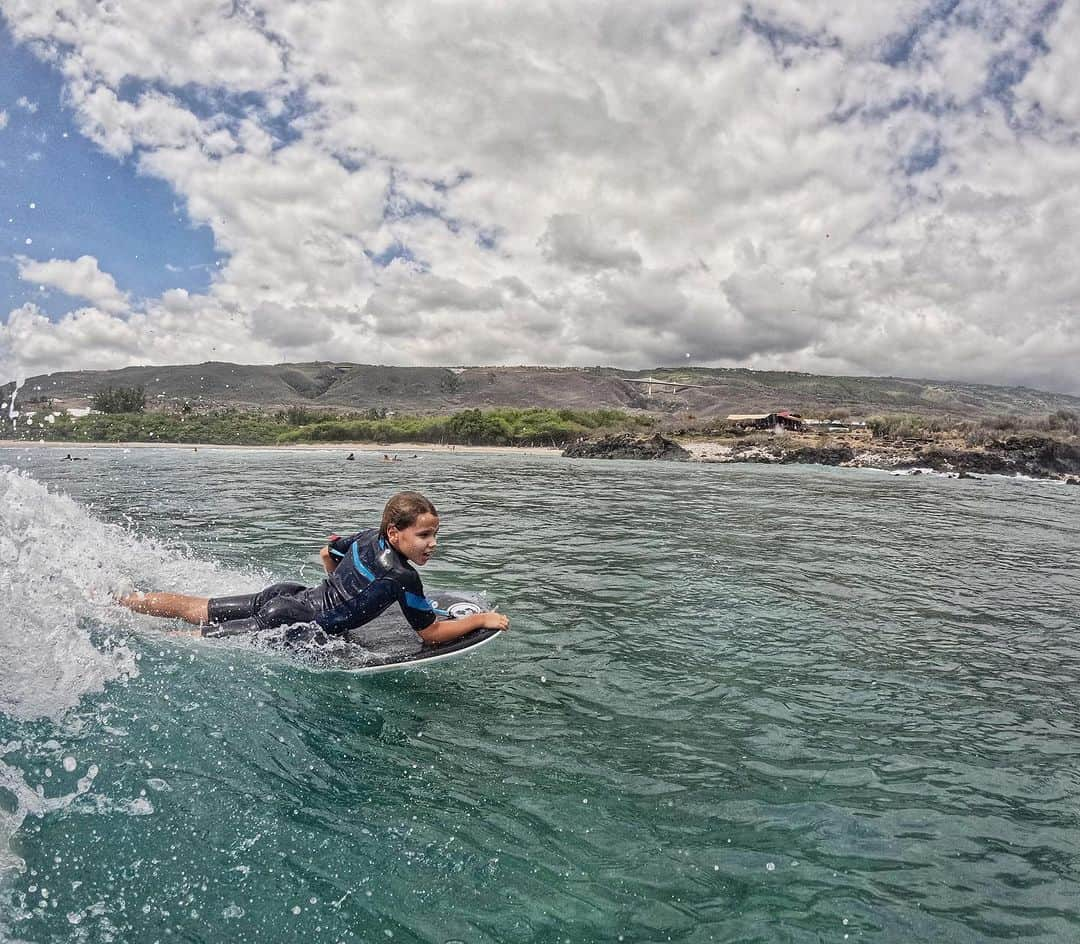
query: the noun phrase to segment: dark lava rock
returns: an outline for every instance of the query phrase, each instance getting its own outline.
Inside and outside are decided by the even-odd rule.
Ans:
[[[605,437],[597,441],[581,441],[568,446],[561,455],[566,457],[577,458],[632,459],[658,459],[682,461],[690,459],[690,453],[675,442],[657,434],[648,439],[640,439],[628,434]]]
[[[827,447],[802,447],[785,452],[780,460],[784,463],[821,464],[834,466],[854,460],[854,451],[848,446],[829,446]]]
[[[995,474],[1012,474],[1019,471],[1012,456],[988,452],[936,448],[924,450],[918,458],[918,465],[938,471],[955,471],[990,475]]]
[[[920,454],[917,464],[939,471],[954,471],[970,473],[1014,475],[1019,474],[1034,477],[1052,477],[1080,473],[1080,448],[1070,443],[1039,436],[1009,437],[991,442],[985,450],[927,449]]]
[[[1013,467],[1012,471],[1035,476],[1047,476],[1080,473],[1080,446],[1044,436],[1032,435],[1028,436],[1015,436],[992,442],[988,445],[988,449],[1001,453],[1010,459]]]
[[[1074,444],[1053,440],[1045,440],[1039,447],[1036,454],[1036,460],[1044,468],[1051,472],[1062,473],[1080,473],[1080,447]]]

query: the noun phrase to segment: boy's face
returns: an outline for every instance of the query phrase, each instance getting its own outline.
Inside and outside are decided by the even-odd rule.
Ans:
[[[392,525],[387,529],[387,538],[392,547],[416,565],[422,566],[429,560],[437,545],[436,539],[439,528],[439,518],[429,513],[422,513],[413,524],[401,530]]]

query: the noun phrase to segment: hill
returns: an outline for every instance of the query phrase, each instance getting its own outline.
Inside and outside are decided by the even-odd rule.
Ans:
[[[480,367],[457,368],[376,366],[326,362],[272,365],[241,365],[208,361],[202,364],[53,373],[28,378],[17,396],[22,405],[51,402],[55,408],[87,407],[95,394],[107,387],[144,387],[149,410],[177,410],[188,406],[197,412],[227,408],[270,411],[293,408],[329,412],[381,410],[435,415],[473,408],[524,407],[628,410],[670,415],[682,423],[688,413],[701,419],[784,409],[815,417],[846,409],[853,416],[903,412],[960,418],[1005,414],[1032,415],[1080,409],[1080,397],[1023,388],[898,378],[845,377],[725,368],[658,368],[629,372],[612,368]],[[0,397],[7,402],[14,384],[10,381],[0,389]]]

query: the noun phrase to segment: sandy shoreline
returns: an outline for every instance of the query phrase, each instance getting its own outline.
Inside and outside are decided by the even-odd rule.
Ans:
[[[980,475],[1018,475],[1080,484],[1080,456],[1073,447],[1068,465],[1047,467],[1038,455],[1015,452],[1004,455],[975,447],[967,447],[951,442],[912,444],[875,442],[867,437],[826,439],[791,437],[791,442],[747,442],[736,439],[679,438],[672,441],[685,450],[682,457],[695,464],[759,463],[763,464],[794,463],[912,473],[935,472],[955,477],[976,477]],[[562,448],[530,446],[475,446],[422,443],[381,444],[365,442],[273,444],[275,445],[130,442],[115,443],[0,440],[0,449],[44,450],[75,458],[95,450],[167,449],[194,452],[201,450],[283,450],[316,453],[334,452],[344,459],[351,453],[381,456],[400,461],[424,454],[499,455],[523,455],[562,458]],[[621,458],[655,460],[649,454]],[[613,458],[600,454],[581,458]]]
[[[366,442],[271,444],[266,445],[157,442],[79,442],[0,440],[0,448],[49,449],[72,453],[85,450],[122,448],[127,449],[162,448],[192,451],[197,450],[253,449],[257,450],[326,451],[377,453],[402,458],[407,454],[426,452],[454,454],[520,454],[562,456],[560,448],[525,446],[479,446],[412,443],[378,444]]]

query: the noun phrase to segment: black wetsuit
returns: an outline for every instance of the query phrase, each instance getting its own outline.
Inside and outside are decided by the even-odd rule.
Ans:
[[[335,538],[329,545],[330,553],[338,562],[334,571],[315,587],[289,582],[275,584],[257,593],[209,599],[209,624],[203,631],[206,636],[224,636],[295,624],[313,625],[331,635],[340,635],[373,619],[393,603],[398,602],[410,625],[419,632],[437,620],[430,602],[424,597],[420,577],[407,559],[387,543],[377,529],[369,529],[344,538]]]

